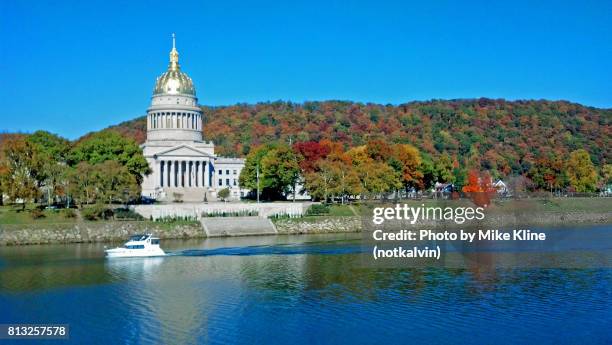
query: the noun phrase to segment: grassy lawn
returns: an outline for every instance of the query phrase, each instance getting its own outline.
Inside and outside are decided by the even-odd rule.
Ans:
[[[612,212],[612,198],[551,198],[549,199],[537,198],[532,199],[510,200],[494,199],[488,209],[490,212],[514,212],[518,211],[523,212]],[[451,200],[445,199],[424,199],[420,200],[402,200],[398,202],[400,205],[406,204],[411,207],[419,207],[423,205],[427,207],[475,207],[474,203],[468,199]],[[370,203],[366,203],[352,204],[351,206],[359,215],[371,215],[373,208],[380,207],[391,207],[395,205],[394,201],[389,201],[385,203],[375,201]],[[355,216],[348,205],[332,205],[330,208],[330,213],[324,216]]]
[[[76,218],[67,218],[61,210],[43,210],[41,214],[45,217],[35,218],[34,219],[32,211],[36,208],[34,204],[28,204],[23,212],[20,206],[15,206],[9,205],[0,207],[0,224],[30,224],[37,223],[35,224],[66,223],[72,223],[76,222]]]
[[[504,211],[517,210],[527,212],[612,212],[612,198],[551,198],[549,199],[534,199],[512,200],[503,201],[499,200],[493,201],[492,210],[498,209]]]
[[[329,216],[353,216],[355,215],[353,211],[351,210],[351,206],[347,205],[332,205],[330,208]]]

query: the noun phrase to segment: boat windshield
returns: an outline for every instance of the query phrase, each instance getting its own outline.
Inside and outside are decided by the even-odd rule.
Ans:
[[[141,235],[134,235],[130,237],[130,241],[144,241],[147,237],[147,235],[139,234]]]
[[[128,249],[144,249],[144,245],[126,245],[125,248]]]

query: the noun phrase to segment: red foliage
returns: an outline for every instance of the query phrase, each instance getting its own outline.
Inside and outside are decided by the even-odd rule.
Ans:
[[[490,176],[488,172],[482,172],[482,173],[474,169],[469,171],[467,184],[462,189],[464,193],[468,194],[468,195],[477,206],[485,207],[489,205],[491,198],[495,195],[496,191],[492,185],[492,181]]]
[[[321,143],[311,141],[307,142],[300,142],[293,145],[293,150],[298,153],[304,157],[300,164],[300,168],[306,172],[311,172],[315,170],[316,164],[319,160],[324,159],[331,151],[331,146],[326,143]]]

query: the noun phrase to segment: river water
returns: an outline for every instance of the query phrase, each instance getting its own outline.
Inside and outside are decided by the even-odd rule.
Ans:
[[[608,268],[492,268],[480,270],[448,268],[368,268],[363,265],[359,234],[339,235],[277,236],[163,241],[162,246],[171,256],[160,258],[105,260],[102,256],[104,244],[84,244],[0,247],[0,323],[58,323],[70,325],[70,340],[48,343],[98,344],[202,344],[315,344],[342,343],[365,344],[449,343],[508,344],[612,344],[612,270]],[[593,251],[612,251],[612,243],[600,244]],[[602,231],[601,226],[574,231]],[[23,340],[14,340],[16,344],[30,343]],[[609,225],[602,229],[612,231]]]

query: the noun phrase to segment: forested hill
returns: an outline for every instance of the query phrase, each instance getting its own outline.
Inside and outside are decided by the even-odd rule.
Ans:
[[[524,173],[534,165],[549,166],[566,159],[571,151],[581,148],[588,150],[596,167],[611,162],[610,149],[612,109],[599,109],[562,101],[511,101],[488,99],[473,99],[469,100],[437,100],[396,105],[368,104],[340,101],[307,102],[302,104],[287,102],[263,103],[216,107],[203,107],[205,115],[204,133],[206,140],[214,140],[219,155],[245,156],[253,146],[279,140],[286,142],[317,141],[324,139],[342,143],[348,147],[361,145],[374,138],[382,138],[391,143],[409,143],[415,145],[425,157],[430,156],[434,159],[446,152],[459,164],[480,165],[482,169],[494,170],[503,175]],[[142,117],[109,128],[134,138],[140,142],[145,141],[146,119]]]

